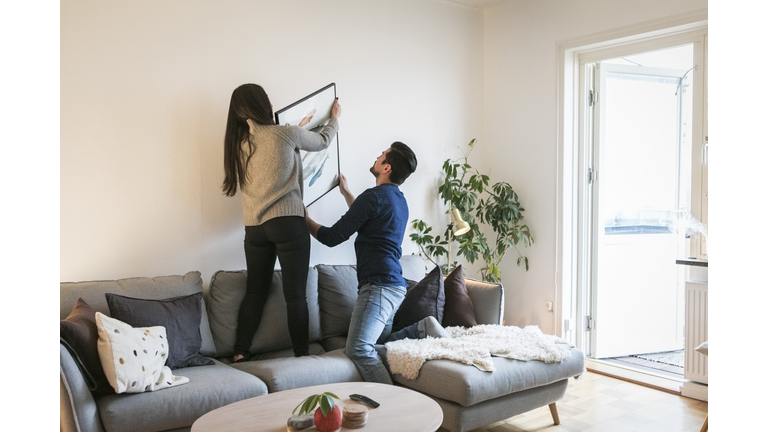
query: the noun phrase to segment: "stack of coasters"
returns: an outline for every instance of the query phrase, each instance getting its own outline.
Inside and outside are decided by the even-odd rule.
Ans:
[[[346,405],[343,410],[342,425],[345,428],[352,429],[356,429],[364,427],[367,424],[368,410],[365,406],[359,405]]]

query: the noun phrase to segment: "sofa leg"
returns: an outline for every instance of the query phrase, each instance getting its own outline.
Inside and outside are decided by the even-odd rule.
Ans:
[[[549,404],[549,406],[553,420],[555,425],[559,425],[560,421],[556,405],[556,403],[551,403],[553,404]]]

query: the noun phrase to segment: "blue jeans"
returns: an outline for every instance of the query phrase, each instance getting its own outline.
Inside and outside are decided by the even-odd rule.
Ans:
[[[381,286],[366,284],[359,288],[357,300],[351,319],[345,351],[346,355],[352,360],[365,381],[392,384],[391,378],[379,355],[374,348],[375,344],[382,344],[389,341],[416,337],[418,331],[415,324],[393,334],[391,333],[393,318],[404,298],[407,291],[406,287],[392,286]]]

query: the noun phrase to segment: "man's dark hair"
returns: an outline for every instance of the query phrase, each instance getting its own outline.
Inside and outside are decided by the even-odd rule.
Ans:
[[[383,163],[391,165],[390,182],[400,185],[416,170],[417,164],[417,160],[413,151],[405,144],[399,141],[392,144]]]

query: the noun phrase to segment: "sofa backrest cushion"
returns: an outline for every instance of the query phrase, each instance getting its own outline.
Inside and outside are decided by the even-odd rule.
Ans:
[[[400,262],[403,272],[403,277],[406,279],[417,282],[422,280],[426,274],[426,268],[424,259],[418,255],[413,254],[411,255],[405,255],[401,257]]]
[[[356,267],[351,265],[325,265],[321,264],[316,266],[318,274],[318,299],[320,310],[320,323],[323,339],[340,336],[346,336],[357,297],[357,280]]]
[[[111,293],[134,298],[151,299],[157,300],[194,294],[202,291],[202,281],[200,272],[192,271],[184,275],[153,277],[155,278],[141,277],[107,281],[67,282],[60,283],[60,319],[65,319],[75,306],[77,299],[81,298],[96,311],[111,317],[105,294]],[[201,300],[203,312],[200,327],[200,333],[202,342],[200,352],[203,356],[213,356],[216,352],[204,300]]]
[[[247,280],[247,271],[217,271],[212,277],[209,289],[208,314],[217,357],[228,357],[233,355],[235,342],[240,304],[245,296]],[[282,289],[282,271],[275,270],[267,300],[258,329],[253,339],[250,349],[251,354],[262,353],[292,347],[292,343],[287,325],[287,308]],[[321,341],[318,301],[318,274],[316,269],[310,268],[308,273],[306,294],[309,313],[309,342],[317,342]]]
[[[472,301],[475,317],[478,324],[495,324],[502,325],[504,317],[504,290],[502,284],[494,284],[467,278],[465,278],[465,284],[467,292]]]
[[[357,299],[357,282],[356,265],[330,265],[320,264],[316,266],[318,274],[318,298],[320,309],[320,320],[323,339],[346,336],[354,307]],[[418,255],[403,255],[400,260],[404,278],[416,282],[421,281],[424,277],[426,268],[423,259]]]

